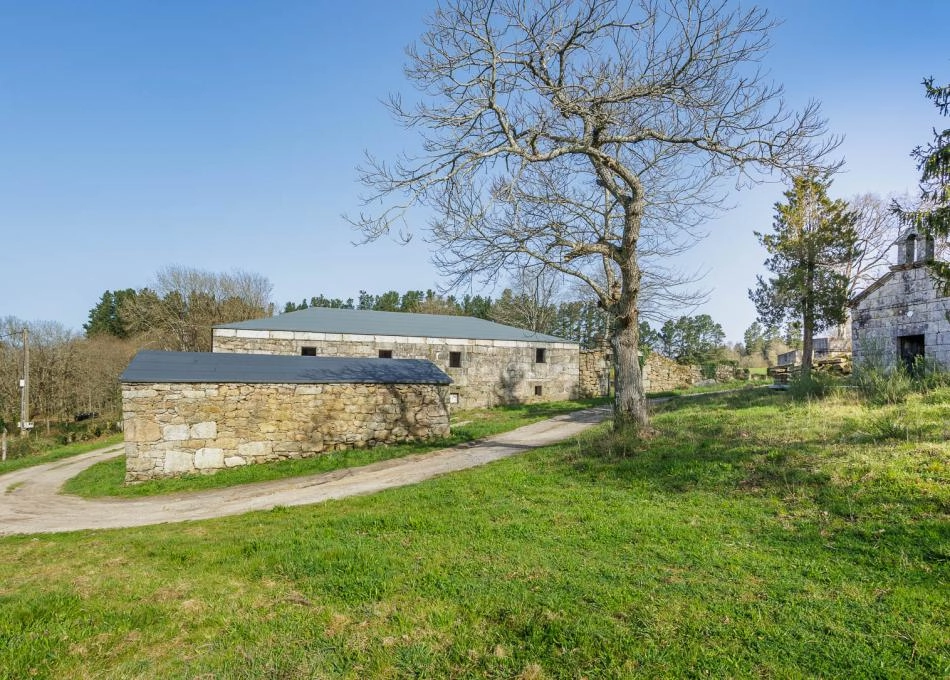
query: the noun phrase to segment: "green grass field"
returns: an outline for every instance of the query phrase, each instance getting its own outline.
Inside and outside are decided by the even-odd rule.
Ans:
[[[347,500],[217,520],[125,530],[0,539],[0,677],[163,678],[436,677],[550,678],[763,677],[937,678],[950,676],[950,405],[939,395],[874,409],[842,399],[794,404],[786,394],[751,391],[665,403],[654,418],[655,436],[643,442],[599,428],[580,439],[418,485]]]

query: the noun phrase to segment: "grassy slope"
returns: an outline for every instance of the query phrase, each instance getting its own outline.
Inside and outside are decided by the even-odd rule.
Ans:
[[[16,458],[11,458],[5,461],[0,461],[0,475],[24,468],[50,462],[121,443],[124,439],[120,433],[93,440],[52,447],[44,452]]]
[[[0,540],[0,677],[50,676],[91,677],[526,677],[943,677],[950,674],[950,485],[948,470],[950,406],[940,402],[872,410],[846,403],[789,405],[785,395],[755,393],[674,403],[654,420],[659,434],[646,444],[616,438],[603,429],[583,439],[411,487],[333,503],[181,525]]]

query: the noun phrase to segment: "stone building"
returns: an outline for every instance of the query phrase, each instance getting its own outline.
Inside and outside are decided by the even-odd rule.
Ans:
[[[310,308],[273,317],[218,326],[213,331],[213,351],[217,353],[236,353],[334,357],[412,358],[429,360],[453,379],[447,398],[450,408],[479,408],[511,403],[560,400],[576,397],[578,389],[579,345],[556,337],[507,326],[472,317],[322,308]]]
[[[243,465],[314,456],[336,450],[448,436],[449,418],[445,400],[450,378],[428,361],[329,358],[147,351],[138,353],[121,377],[128,483],[188,473],[207,473]]]
[[[851,300],[853,358],[856,371],[863,364],[869,363],[886,367],[895,365],[899,360],[911,366],[920,356],[929,363],[950,367],[950,298],[942,295],[940,286],[926,264],[934,260],[934,243],[932,238],[923,236],[912,230],[903,234],[895,244],[898,250],[897,263],[883,276]]]

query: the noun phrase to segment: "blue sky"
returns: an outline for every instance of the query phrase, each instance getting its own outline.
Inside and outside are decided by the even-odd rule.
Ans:
[[[146,286],[159,268],[171,263],[217,271],[240,269],[262,273],[273,282],[275,303],[316,295],[355,296],[359,290],[434,288],[441,283],[421,234],[407,247],[386,240],[363,246],[339,215],[359,210],[355,168],[366,149],[385,158],[414,143],[379,104],[389,92],[407,89],[402,74],[403,48],[418,36],[433,2],[171,1],[0,2],[0,316],[57,321],[78,330],[104,290]],[[784,22],[773,34],[774,45],[766,64],[794,106],[820,99],[831,130],[846,136],[841,152],[848,163],[832,189],[835,196],[912,191],[918,174],[908,151],[928,139],[931,128],[945,123],[922,95],[923,76],[950,81],[950,55],[945,38],[950,2],[921,0],[904,3],[841,0],[765,2]],[[682,260],[684,268],[706,270],[712,300],[701,309],[723,325],[730,339],[738,340],[755,315],[746,295],[765,257],[751,231],[768,229],[782,186],[767,185],[733,195],[736,208],[708,225],[709,238]]]

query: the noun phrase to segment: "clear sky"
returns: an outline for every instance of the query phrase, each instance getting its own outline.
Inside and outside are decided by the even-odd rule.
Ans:
[[[442,283],[421,237],[404,247],[388,240],[361,246],[340,214],[358,211],[356,168],[365,149],[385,158],[414,143],[390,119],[380,102],[389,92],[407,89],[402,73],[403,50],[421,31],[434,1],[373,2],[152,0],[96,1],[0,0],[0,316],[57,321],[78,330],[104,291],[148,285],[157,270],[172,263],[215,271],[239,269],[261,273],[273,281],[276,304],[321,294],[354,298],[357,292],[435,288]],[[831,130],[846,136],[841,152],[848,164],[831,191],[836,196],[913,190],[918,174],[909,150],[929,139],[931,128],[945,123],[922,94],[922,77],[950,81],[950,49],[946,40],[950,1],[910,0],[900,3],[869,0],[774,0],[764,4],[785,22],[775,33],[767,65],[794,105],[820,99]],[[708,225],[710,237],[684,259],[683,267],[706,270],[712,301],[698,311],[711,314],[735,341],[755,318],[747,294],[765,257],[751,231],[770,229],[773,203],[781,198],[782,186],[768,185],[733,195],[735,209]]]

